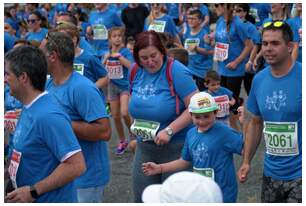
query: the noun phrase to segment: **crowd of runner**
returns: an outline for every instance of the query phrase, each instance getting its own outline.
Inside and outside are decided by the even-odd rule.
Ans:
[[[111,177],[108,142],[112,136],[110,118],[113,119],[118,143],[115,152],[119,157],[128,149],[134,153],[132,176],[134,202],[150,202],[143,194],[148,186],[165,182],[172,175],[182,170],[192,171],[208,178],[212,183],[203,178],[203,183],[221,191],[218,197],[187,199],[177,198],[182,202],[237,202],[238,181],[245,182],[250,172],[251,161],[262,138],[266,141],[261,198],[261,202],[302,202],[302,196],[302,49],[302,3],[217,3],[213,4],[193,3],[111,3],[86,4],[82,3],[30,3],[26,4],[5,4],[4,32],[5,74],[4,92],[5,122],[5,179],[8,183],[5,194],[5,202],[103,202],[103,192]],[[234,153],[242,156],[242,165],[236,170],[233,163]],[[169,192],[163,201],[175,201]],[[242,81],[247,97],[241,97]],[[200,177],[192,177],[200,182]]]

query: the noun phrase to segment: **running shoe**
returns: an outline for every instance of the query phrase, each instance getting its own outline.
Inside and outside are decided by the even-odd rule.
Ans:
[[[121,142],[117,145],[116,152],[117,155],[120,155],[124,153],[128,146],[128,142],[126,141],[119,141]]]

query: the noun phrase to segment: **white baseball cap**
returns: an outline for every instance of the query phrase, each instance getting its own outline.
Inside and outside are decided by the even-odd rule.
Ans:
[[[222,193],[219,187],[212,179],[193,172],[182,171],[174,174],[169,177],[161,184],[155,184],[147,186],[143,192],[142,199],[144,203],[222,203],[223,201]]]
[[[217,110],[219,109],[218,105],[215,102],[214,98],[209,94],[205,92],[201,92],[194,94],[191,98],[189,106],[189,112],[194,113],[205,113]]]

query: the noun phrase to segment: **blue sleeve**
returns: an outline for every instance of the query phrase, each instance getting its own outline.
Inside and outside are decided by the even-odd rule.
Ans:
[[[85,84],[81,84],[84,86],[80,86],[76,87],[76,91],[74,92],[75,104],[74,106],[84,121],[91,122],[101,118],[108,118],[108,117],[102,95],[92,82],[89,82],[91,80],[87,80],[90,86],[84,87]]]
[[[299,31],[298,33],[299,28],[297,26],[294,22],[294,19],[290,19],[288,20],[287,21],[287,22],[291,29],[293,33],[293,42],[299,42]]]
[[[125,48],[126,49],[123,49],[121,54],[127,59],[131,62],[132,65],[134,63],[134,59],[132,54],[129,49]]]
[[[256,29],[255,25],[254,25],[250,23],[248,27],[248,30],[249,38],[252,39],[252,40],[254,44],[260,44],[261,42],[261,37],[260,32]]]
[[[192,129],[190,129],[187,133],[185,141],[181,154],[182,159],[186,161],[192,162],[192,158],[189,150],[189,140],[188,142],[189,138],[188,139],[189,135],[190,134]]]
[[[210,16],[209,10],[208,10],[207,6],[203,5],[201,8],[201,12],[205,18],[205,16]]]
[[[115,13],[117,12],[114,12],[113,15],[113,19],[115,26],[123,26],[123,24],[120,17]]]
[[[59,161],[68,153],[75,150],[81,149],[76,137],[72,129],[71,124],[69,117],[60,113],[54,113],[50,115],[48,115],[48,118],[43,119],[39,120],[39,125],[40,129],[42,132],[42,137],[41,137],[48,147],[56,157]]]
[[[173,79],[173,83],[175,91],[178,95],[181,100],[184,100],[184,98],[193,92],[197,91],[197,87],[194,81],[190,75],[188,74],[187,69],[185,66],[176,60],[175,60],[173,64],[172,71]]]
[[[106,69],[102,65],[99,59],[96,55],[93,55],[90,62],[91,66],[95,72],[96,78],[96,79],[100,79],[99,78],[107,76],[107,72]]]
[[[242,42],[243,42],[247,39],[250,39],[248,33],[247,27],[248,29],[248,27],[244,25],[244,23],[239,19],[238,21],[238,19],[235,21],[234,22],[236,29],[236,31],[238,35]]]
[[[230,153],[232,153],[241,154],[241,153],[243,146],[243,139],[242,135],[234,130],[234,129],[226,127],[229,129],[226,133],[224,138],[224,150]]]
[[[256,97],[256,91],[258,90],[258,86],[257,86],[260,81],[258,77],[258,75],[261,73],[257,73],[259,74],[255,75],[254,79],[253,79],[251,88],[247,102],[247,109],[252,113],[257,116],[261,116],[260,113]]]

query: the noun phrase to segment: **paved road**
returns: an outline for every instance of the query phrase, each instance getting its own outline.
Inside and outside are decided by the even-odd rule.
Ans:
[[[105,191],[104,198],[105,203],[132,203],[133,201],[132,179],[131,174],[132,169],[131,168],[133,159],[133,155],[131,152],[127,152],[119,156],[114,154],[115,146],[118,140],[117,139],[116,134],[113,130],[113,135],[109,145],[110,150],[109,151],[111,163],[111,180],[107,187]],[[262,168],[264,144],[262,142],[252,162],[251,172],[249,176],[249,180],[243,184],[239,184],[238,202],[260,202],[261,181],[262,177]],[[235,156],[235,161],[236,169],[240,166],[241,158],[240,156]]]

